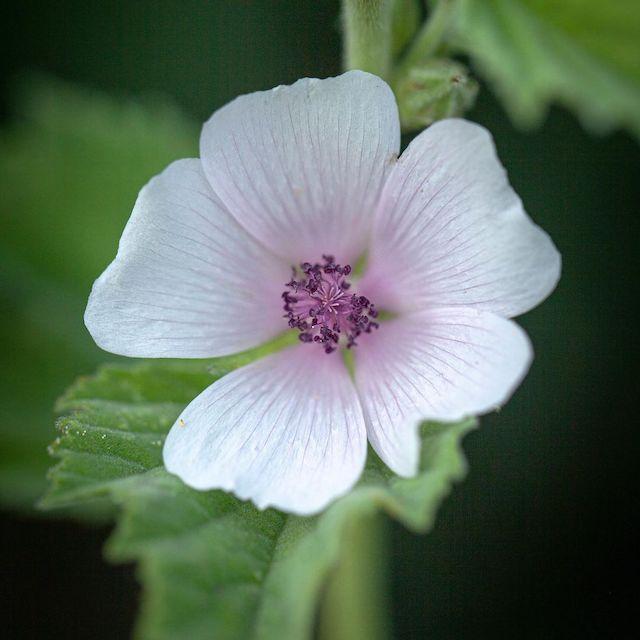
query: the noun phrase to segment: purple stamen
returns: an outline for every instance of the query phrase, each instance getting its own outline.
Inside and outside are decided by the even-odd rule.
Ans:
[[[373,304],[366,297],[347,292],[352,285],[345,279],[352,271],[351,266],[336,264],[333,255],[323,255],[323,264],[303,262],[299,270],[293,269],[293,277],[285,286],[292,291],[284,291],[282,295],[286,319],[290,328],[300,331],[298,338],[304,343],[317,343],[323,346],[325,353],[332,353],[341,344],[349,349],[357,345],[356,339],[363,333],[369,333],[380,325],[371,319],[378,317],[378,312]]]

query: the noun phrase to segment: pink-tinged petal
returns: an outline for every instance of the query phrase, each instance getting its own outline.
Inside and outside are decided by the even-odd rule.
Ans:
[[[169,433],[164,448],[164,461],[168,470],[196,489],[222,489],[233,492],[242,499],[250,499],[260,508],[273,506],[289,512],[305,515],[317,512],[338,496],[347,492],[360,476],[366,458],[366,433],[362,411],[354,386],[340,357],[301,345],[270,356],[230,373],[210,386],[187,407]]]
[[[398,474],[408,477],[416,472],[419,455],[418,426],[422,420],[453,421],[496,409],[508,399],[525,375],[532,359],[532,350],[526,334],[512,321],[476,309],[456,308],[437,308],[404,316],[384,323],[379,330],[361,338],[354,353],[356,364],[356,383],[364,410],[369,440],[376,451],[387,465]]]
[[[352,261],[364,250],[373,212],[386,175],[399,151],[399,126],[396,103],[391,89],[378,77],[359,71],[352,71],[338,77],[323,80],[303,79],[292,85],[242,96],[217,111],[204,126],[201,138],[201,155],[206,174],[218,195],[241,224],[274,251],[292,263],[319,260],[322,254],[333,254],[341,263]]]
[[[209,357],[226,355],[257,345],[281,332],[285,326],[280,295],[290,274],[288,266],[253,240],[228,212],[210,188],[198,159],[186,159],[175,162],[142,189],[122,236],[116,258],[95,283],[85,312],[85,323],[97,344],[107,351],[134,357]]]
[[[506,173],[497,157],[491,136],[483,127],[461,120],[439,121],[414,139],[397,163],[387,182],[377,211],[370,254],[370,269],[359,288],[382,306],[398,311],[423,309],[433,305],[457,305],[472,306],[510,317],[523,313],[540,303],[555,288],[560,272],[560,256],[547,234],[533,223],[524,211],[521,201],[508,183]]]

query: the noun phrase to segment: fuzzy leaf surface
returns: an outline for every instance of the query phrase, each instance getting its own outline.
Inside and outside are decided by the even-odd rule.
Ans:
[[[175,158],[197,154],[198,126],[163,99],[130,100],[111,98],[101,93],[37,75],[23,80],[15,89],[15,118],[0,131],[0,266],[0,376],[4,382],[0,391],[0,505],[28,511],[46,487],[45,474],[51,462],[45,450],[52,437],[51,408],[57,396],[79,373],[92,371],[104,358],[84,327],[82,316],[91,283],[113,258],[121,232],[141,186]]]
[[[640,136],[640,15],[640,3],[635,0],[617,0],[613,2],[593,0],[459,0],[452,27],[452,38],[457,48],[470,55],[475,66],[492,84],[516,123],[527,127],[541,121],[549,104],[560,103],[576,113],[586,126],[597,132],[622,127]]]
[[[422,428],[423,446],[420,473],[412,480],[395,477],[370,450],[364,475],[355,489],[318,516],[307,518],[286,515],[274,510],[261,511],[221,491],[195,492],[163,469],[161,454],[164,437],[186,403],[221,375],[244,362],[238,357],[213,361],[170,362],[104,366],[95,377],[80,379],[60,401],[59,435],[50,450],[60,460],[50,473],[50,490],[41,503],[46,508],[67,507],[108,499],[117,507],[117,528],[107,544],[107,557],[116,562],[137,562],[144,593],[136,637],[144,639],[196,640],[201,638],[299,640],[310,637],[322,589],[340,557],[343,534],[349,526],[382,510],[417,532],[431,528],[440,502],[450,492],[451,484],[465,474],[465,462],[460,447],[461,437],[476,425],[473,419],[450,425],[427,423]]]

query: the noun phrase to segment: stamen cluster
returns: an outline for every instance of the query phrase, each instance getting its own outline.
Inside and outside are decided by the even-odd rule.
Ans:
[[[293,268],[292,279],[286,284],[287,290],[283,292],[284,308],[289,327],[298,329],[300,341],[306,343],[318,343],[323,345],[325,353],[333,353],[341,342],[348,349],[357,345],[356,340],[362,333],[369,333],[380,325],[372,319],[377,317],[378,313],[373,304],[365,297],[349,292],[351,285],[346,279],[352,271],[350,264],[343,266],[336,264],[333,255],[323,255],[323,264],[306,262],[299,265],[299,269]]]

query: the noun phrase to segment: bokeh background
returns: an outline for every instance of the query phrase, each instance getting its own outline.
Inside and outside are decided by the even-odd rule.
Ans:
[[[300,76],[327,76],[340,72],[338,2],[306,0],[207,2],[188,0],[84,2],[68,0],[51,3],[25,1],[7,4],[0,26],[0,381],[0,497],[3,508],[0,536],[0,597],[4,638],[126,638],[134,617],[138,590],[132,567],[112,567],[101,560],[101,545],[109,529],[36,514],[30,507],[45,487],[46,443],[54,438],[52,405],[73,378],[115,358],[96,349],[82,324],[82,310],[92,282],[111,259],[140,185],[174,158],[197,154],[199,124],[234,95],[293,81]],[[541,128],[527,132],[516,130],[485,85],[470,117],[491,129],[513,184],[535,220],[551,234],[564,257],[563,279],[550,299],[520,320],[531,336],[538,353],[530,375],[507,407],[483,420],[482,428],[465,438],[470,474],[442,507],[434,532],[417,537],[392,524],[390,556],[390,604],[396,638],[637,638],[640,598],[637,578],[638,446],[636,407],[638,397],[637,320],[640,177],[640,145],[624,132],[594,138],[569,113],[554,107]]]

